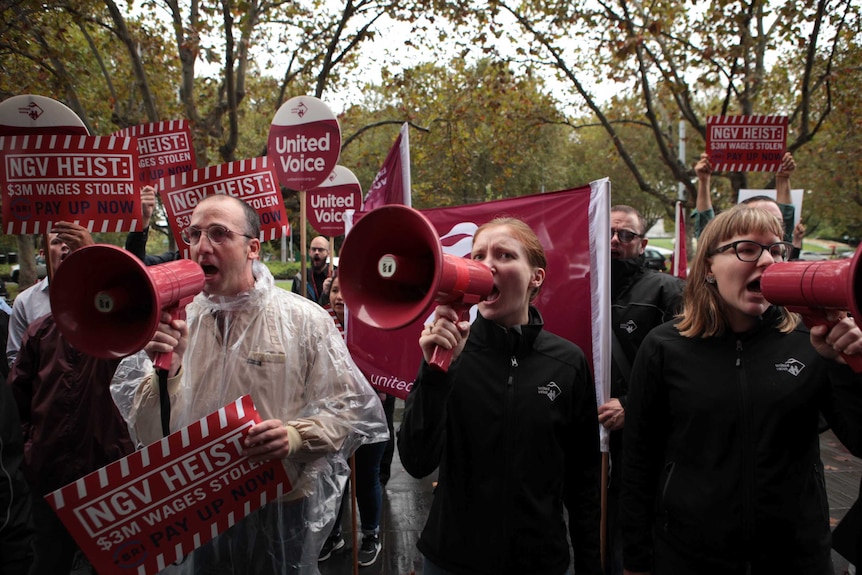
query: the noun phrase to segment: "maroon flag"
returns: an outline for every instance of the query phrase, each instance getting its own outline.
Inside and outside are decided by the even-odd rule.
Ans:
[[[400,204],[411,206],[411,189],[409,144],[408,125],[405,121],[381,168],[374,180],[368,193],[365,198],[362,210],[366,212],[386,204]]]
[[[609,373],[609,232],[610,183],[605,179],[575,189],[454,207],[431,209],[421,211],[437,229],[444,252],[461,257],[470,257],[473,236],[478,226],[500,215],[515,216],[525,221],[537,233],[548,258],[547,277],[535,304],[543,315],[546,329],[575,343],[583,349],[593,369],[599,404],[608,400],[603,382]],[[354,319],[347,330],[347,342],[354,360],[376,389],[405,399],[415,378],[421,359],[418,337],[422,327],[433,313],[434,302],[413,323],[399,330],[379,330]],[[475,306],[470,315],[475,317]]]
[[[672,274],[676,277],[684,280],[687,276],[687,260],[686,237],[684,206],[681,201],[676,201],[675,226],[675,237],[672,268]]]

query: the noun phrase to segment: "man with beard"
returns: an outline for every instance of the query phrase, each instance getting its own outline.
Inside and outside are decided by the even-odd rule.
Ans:
[[[622,434],[625,421],[625,403],[631,367],[639,346],[651,329],[673,318],[681,305],[684,282],[676,277],[646,267],[643,252],[649,241],[645,238],[646,222],[638,210],[626,205],[616,205],[610,209],[612,330],[613,334],[611,400],[599,407],[599,421],[610,433],[610,451],[611,467],[609,475],[607,506],[607,572],[613,575],[622,575],[622,550],[619,527],[616,520],[622,461]]]
[[[309,251],[311,256],[311,267],[306,269],[307,289],[306,297],[322,306],[329,302],[329,289],[332,279],[332,273],[327,262],[329,254],[329,241],[323,236],[317,236],[311,240]],[[294,278],[292,288],[293,293],[301,294],[302,280],[299,273]]]

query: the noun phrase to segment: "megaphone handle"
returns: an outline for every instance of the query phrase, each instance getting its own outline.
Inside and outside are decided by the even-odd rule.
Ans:
[[[178,319],[186,320],[186,306],[194,299],[191,297],[182,299],[172,306],[164,309],[171,315],[171,321]],[[156,368],[170,372],[173,352],[160,352],[154,354],[153,363]]]
[[[810,328],[816,325],[824,325],[831,329],[837,322],[829,321],[824,314],[820,314],[809,308],[802,308],[787,306],[788,310],[800,313],[805,324]],[[862,373],[862,355],[848,355],[841,352],[841,356],[847,364],[856,373]],[[858,320],[854,317],[854,321],[858,324]]]
[[[447,349],[437,346],[436,346],[433,351],[431,360],[428,365],[433,369],[440,371],[447,372],[451,363],[454,349]],[[458,312],[458,322],[464,321],[469,319],[469,306],[453,306]]]

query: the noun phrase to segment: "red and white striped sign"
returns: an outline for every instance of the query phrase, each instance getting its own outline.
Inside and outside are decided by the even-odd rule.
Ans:
[[[744,172],[763,171],[777,171],[786,150],[787,128],[787,116],[749,116],[740,115],[736,116],[709,116],[707,123],[706,148],[714,171]]]
[[[192,212],[199,202],[209,195],[226,194],[241,199],[257,211],[261,220],[261,242],[276,239],[289,234],[289,225],[280,186],[272,164],[266,156],[212,166],[162,178],[157,185],[173,233],[178,245],[184,246],[179,233],[190,225]],[[184,257],[189,257],[187,248]]]
[[[0,136],[0,182],[3,204],[3,232],[7,234],[37,234],[49,231],[53,223],[59,221],[75,222],[95,232],[121,232],[138,230],[141,226],[141,205],[137,179],[138,153],[135,140],[130,138],[54,135]]]
[[[116,131],[115,136],[137,138],[139,157],[139,182],[143,185],[156,185],[160,178],[193,170],[195,166],[191,132],[186,120],[165,121],[138,125]]]
[[[246,395],[200,420],[134,453],[45,496],[98,572],[103,575],[118,574],[150,575],[158,572],[214,538],[257,509],[290,491],[291,485],[279,459],[257,464],[241,456],[241,443],[249,427],[261,420],[250,396]]]

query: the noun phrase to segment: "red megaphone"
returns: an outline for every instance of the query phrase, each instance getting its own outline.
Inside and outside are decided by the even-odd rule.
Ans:
[[[79,351],[98,358],[121,358],[140,351],[151,340],[157,329],[162,310],[169,311],[174,319],[185,319],[185,307],[203,287],[205,279],[201,266],[190,260],[179,260],[148,267],[127,251],[113,245],[97,244],[78,249],[68,255],[59,267],[50,282],[50,303],[55,322],[65,339]],[[171,353],[156,354],[153,364],[162,369],[170,369]]]
[[[419,212],[404,205],[386,205],[371,211],[355,224],[345,239],[339,259],[339,275],[342,294],[352,316],[371,326],[388,330],[404,327],[426,313],[431,303],[449,304],[457,310],[461,319],[467,319],[470,307],[486,298],[493,289],[493,278],[489,268],[472,260],[443,253],[437,229]],[[430,366],[446,372],[451,361],[452,350],[436,348]]]
[[[862,317],[859,306],[859,296],[862,289],[862,280],[859,261],[862,250],[858,250],[852,259],[845,259],[821,261],[795,261],[778,263],[768,266],[761,277],[761,290],[765,298],[772,304],[784,306],[789,310],[800,314],[808,328],[818,325],[832,326],[837,322],[828,320],[827,311],[849,311],[857,325],[862,326]],[[862,355],[841,355],[856,373],[862,372]]]

